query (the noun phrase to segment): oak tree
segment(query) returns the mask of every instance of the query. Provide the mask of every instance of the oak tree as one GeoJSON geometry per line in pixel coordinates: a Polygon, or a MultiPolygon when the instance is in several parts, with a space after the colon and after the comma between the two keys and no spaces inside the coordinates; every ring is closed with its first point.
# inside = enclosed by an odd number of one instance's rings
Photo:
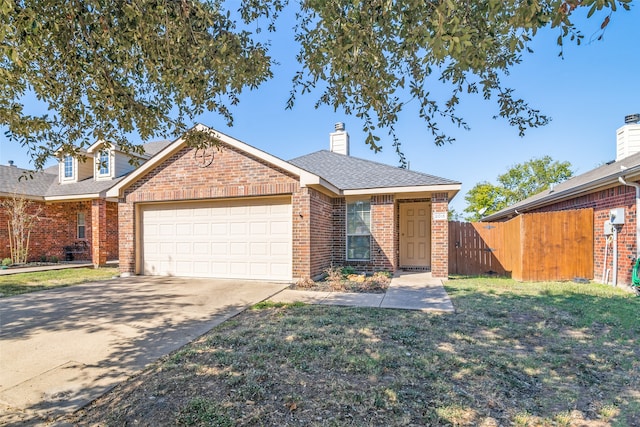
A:
{"type": "MultiPolygon", "coordinates": [[[[32,155],[36,170],[55,152],[71,154],[99,140],[119,145],[125,151],[141,149],[130,141],[132,133],[144,140],[160,135],[181,134],[191,127],[196,117],[206,111],[219,114],[232,124],[234,107],[243,91],[255,88],[273,76],[272,67],[277,59],[270,55],[267,31],[275,31],[283,8],[296,8],[297,23],[290,36],[299,45],[299,70],[294,74],[288,105],[292,109],[298,96],[311,92],[318,102],[359,118],[371,149],[380,149],[380,132],[388,132],[401,155],[395,131],[400,112],[414,105],[436,145],[453,140],[438,125],[444,119],[466,129],[466,123],[456,110],[462,96],[471,93],[497,102],[496,115],[504,118],[520,131],[546,124],[549,118],[515,95],[501,80],[521,58],[533,36],[543,27],[556,28],[560,46],[566,39],[580,42],[582,35],[574,23],[575,12],[588,9],[590,17],[596,12],[604,29],[617,9],[629,9],[630,0],[546,0],[526,2],[513,0],[247,0],[235,1],[209,0],[0,0],[0,126],[32,155]],[[449,88],[445,97],[435,95],[442,87],[449,88]]],[[[195,145],[215,143],[215,136],[191,132],[188,140],[195,145]]]]}
{"type": "Polygon", "coordinates": [[[470,221],[478,221],[484,216],[489,215],[536,194],[570,178],[573,174],[570,162],[566,161],[562,162],[555,161],[549,156],[543,156],[513,166],[505,173],[498,176],[496,185],[484,181],[477,184],[465,195],[467,206],[464,210],[468,215],[466,219],[470,221]]]}

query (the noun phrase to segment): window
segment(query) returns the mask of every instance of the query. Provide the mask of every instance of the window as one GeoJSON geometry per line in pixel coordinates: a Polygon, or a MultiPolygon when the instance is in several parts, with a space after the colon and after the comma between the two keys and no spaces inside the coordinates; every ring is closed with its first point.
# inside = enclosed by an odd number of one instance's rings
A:
{"type": "Polygon", "coordinates": [[[67,178],[72,178],[73,176],[73,158],[70,156],[65,156],[64,159],[64,177],[67,178]]]}
{"type": "Polygon", "coordinates": [[[80,239],[85,239],[85,214],[83,213],[78,213],[77,216],[77,238],[80,239]]]}
{"type": "Polygon", "coordinates": [[[347,203],[347,240],[346,244],[347,250],[347,260],[370,260],[371,237],[370,228],[370,202],[360,201],[347,203]]]}
{"type": "Polygon", "coordinates": [[[109,152],[107,151],[101,151],[99,155],[99,174],[102,175],[109,175],[109,152]]]}

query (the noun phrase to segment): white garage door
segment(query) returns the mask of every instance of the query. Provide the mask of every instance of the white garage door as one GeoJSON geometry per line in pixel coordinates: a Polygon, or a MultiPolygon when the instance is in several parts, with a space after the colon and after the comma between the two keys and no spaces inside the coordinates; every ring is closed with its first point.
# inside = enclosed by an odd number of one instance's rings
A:
{"type": "Polygon", "coordinates": [[[198,203],[181,203],[144,206],[141,210],[142,220],[142,258],[144,275],[171,275],[183,277],[205,277],[280,280],[292,280],[292,227],[290,198],[284,199],[264,199],[198,203]]]}

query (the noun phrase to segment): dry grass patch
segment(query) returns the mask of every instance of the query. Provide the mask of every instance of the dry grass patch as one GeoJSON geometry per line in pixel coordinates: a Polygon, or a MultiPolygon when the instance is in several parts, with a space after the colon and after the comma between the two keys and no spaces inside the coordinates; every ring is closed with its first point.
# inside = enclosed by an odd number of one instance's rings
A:
{"type": "Polygon", "coordinates": [[[521,284],[508,280],[467,279],[450,281],[446,286],[458,312],[447,315],[395,310],[276,304],[264,303],[215,328],[200,339],[166,357],[66,421],[79,425],[254,425],[327,426],[359,425],[500,426],[573,426],[638,425],[640,406],[636,390],[640,389],[639,298],[599,285],[545,284],[521,284]]]}

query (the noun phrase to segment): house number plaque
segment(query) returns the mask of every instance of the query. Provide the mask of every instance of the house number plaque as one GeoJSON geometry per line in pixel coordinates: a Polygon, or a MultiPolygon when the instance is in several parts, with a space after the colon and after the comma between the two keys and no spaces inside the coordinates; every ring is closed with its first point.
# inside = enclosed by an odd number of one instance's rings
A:
{"type": "Polygon", "coordinates": [[[195,151],[195,160],[199,167],[203,168],[207,167],[213,163],[214,157],[214,153],[213,148],[200,148],[195,151]]]}

